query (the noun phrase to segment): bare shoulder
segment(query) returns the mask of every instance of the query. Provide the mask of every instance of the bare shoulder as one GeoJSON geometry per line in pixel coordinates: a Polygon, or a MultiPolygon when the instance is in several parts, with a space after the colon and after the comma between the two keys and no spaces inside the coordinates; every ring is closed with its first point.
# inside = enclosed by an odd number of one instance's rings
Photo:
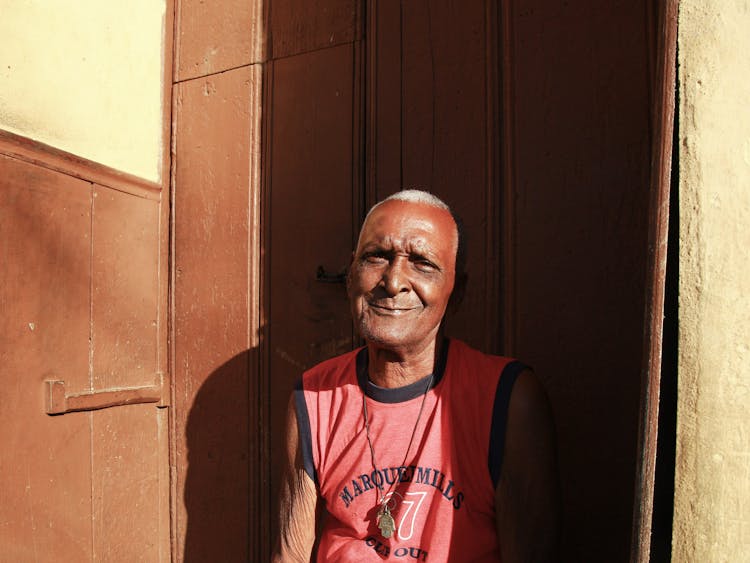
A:
{"type": "Polygon", "coordinates": [[[560,521],[560,501],[556,438],[552,409],[544,387],[535,374],[528,369],[520,374],[513,387],[509,405],[503,466],[496,492],[496,509],[499,540],[504,561],[537,561],[544,562],[556,560],[560,521]]]}
{"type": "Polygon", "coordinates": [[[513,430],[523,433],[536,431],[541,432],[554,432],[554,425],[551,407],[548,396],[544,387],[536,375],[529,369],[525,369],[518,377],[513,387],[509,405],[508,424],[514,426],[513,430]]]}

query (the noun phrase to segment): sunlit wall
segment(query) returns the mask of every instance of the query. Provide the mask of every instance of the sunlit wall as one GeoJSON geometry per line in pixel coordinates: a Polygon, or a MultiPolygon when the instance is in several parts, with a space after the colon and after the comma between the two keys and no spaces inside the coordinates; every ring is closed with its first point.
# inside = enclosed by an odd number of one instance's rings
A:
{"type": "Polygon", "coordinates": [[[750,99],[750,2],[746,0],[681,0],[679,21],[680,143],[679,370],[677,447],[673,549],[673,562],[750,561],[750,318],[750,113],[747,106],[750,99]]]}
{"type": "Polygon", "coordinates": [[[126,2],[103,2],[99,0],[0,0],[0,129],[24,136],[119,170],[157,182],[161,180],[161,154],[163,147],[162,67],[164,43],[165,0],[130,0],[126,2]]]}

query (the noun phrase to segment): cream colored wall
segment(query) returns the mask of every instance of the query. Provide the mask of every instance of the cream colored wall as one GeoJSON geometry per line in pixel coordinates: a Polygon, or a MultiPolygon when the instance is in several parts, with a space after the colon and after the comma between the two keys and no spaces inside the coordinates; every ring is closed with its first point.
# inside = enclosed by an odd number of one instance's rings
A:
{"type": "Polygon", "coordinates": [[[153,181],[159,181],[163,146],[162,99],[165,0],[104,1],[100,0],[0,0],[0,129],[19,134],[80,156],[153,181]]]}
{"type": "Polygon", "coordinates": [[[750,561],[750,0],[681,0],[679,21],[680,141],[680,213],[679,390],[673,559],[679,562],[750,561]]]}

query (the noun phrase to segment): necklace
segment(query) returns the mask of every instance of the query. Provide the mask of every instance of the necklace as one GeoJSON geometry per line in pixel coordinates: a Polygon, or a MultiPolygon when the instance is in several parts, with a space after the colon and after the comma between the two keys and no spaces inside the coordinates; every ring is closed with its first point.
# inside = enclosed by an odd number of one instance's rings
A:
{"type": "MultiPolygon", "coordinates": [[[[390,538],[396,528],[389,504],[391,492],[398,479],[394,479],[387,490],[378,500],[379,507],[376,519],[376,524],[380,530],[381,534],[385,539],[390,538]]],[[[430,374],[428,381],[422,396],[422,401],[401,466],[404,466],[408,457],[425,404],[428,391],[431,387],[434,376],[434,374],[430,374]]],[[[363,391],[363,413],[368,444],[370,449],[372,465],[375,472],[378,472],[375,456],[375,452],[370,433],[370,428],[366,400],[366,395],[363,391]]],[[[376,494],[379,489],[375,487],[376,494]]]]}

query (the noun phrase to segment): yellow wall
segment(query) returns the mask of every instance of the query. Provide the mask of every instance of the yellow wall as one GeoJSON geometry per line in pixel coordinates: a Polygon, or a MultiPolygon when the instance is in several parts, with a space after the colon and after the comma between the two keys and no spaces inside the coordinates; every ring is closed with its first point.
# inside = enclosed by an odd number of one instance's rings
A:
{"type": "Polygon", "coordinates": [[[673,560],[679,562],[750,561],[750,105],[750,0],[681,0],[679,22],[680,126],[680,210],[679,393],[673,560]]]}
{"type": "Polygon", "coordinates": [[[80,156],[153,181],[160,181],[161,152],[163,148],[162,119],[163,57],[165,0],[133,0],[118,2],[95,0],[0,0],[0,129],[19,134],[80,156]]]}

